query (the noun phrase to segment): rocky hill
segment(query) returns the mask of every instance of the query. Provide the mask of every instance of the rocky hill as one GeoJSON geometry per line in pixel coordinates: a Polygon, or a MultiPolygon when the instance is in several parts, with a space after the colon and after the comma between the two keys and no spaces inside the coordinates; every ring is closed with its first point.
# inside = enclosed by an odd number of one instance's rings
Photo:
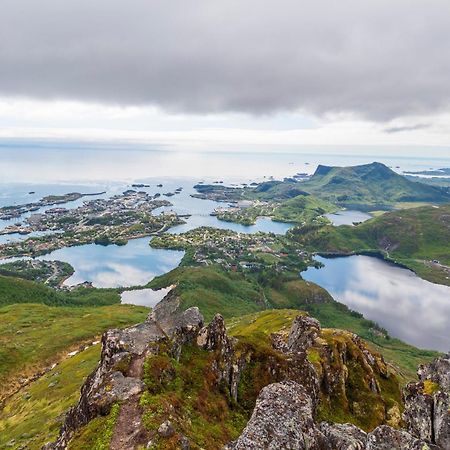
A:
{"type": "Polygon", "coordinates": [[[67,413],[60,435],[56,442],[47,444],[46,449],[68,449],[104,448],[128,450],[143,448],[166,449],[318,449],[448,449],[450,444],[449,397],[450,384],[449,373],[450,355],[419,369],[419,383],[408,385],[402,401],[398,379],[381,356],[372,352],[364,342],[354,334],[340,330],[322,329],[318,321],[300,312],[289,329],[281,327],[269,336],[257,332],[235,336],[228,335],[223,318],[219,314],[205,327],[199,309],[192,307],[180,314],[176,297],[170,296],[156,307],[144,323],[124,330],[109,330],[102,338],[101,362],[82,387],[79,403],[67,413]]]}

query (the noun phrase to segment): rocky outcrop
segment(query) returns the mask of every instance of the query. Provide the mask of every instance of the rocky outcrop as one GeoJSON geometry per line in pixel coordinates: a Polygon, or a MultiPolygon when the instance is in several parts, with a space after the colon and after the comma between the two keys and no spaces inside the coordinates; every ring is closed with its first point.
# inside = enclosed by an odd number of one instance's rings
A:
{"type": "Polygon", "coordinates": [[[258,448],[270,449],[317,450],[450,450],[448,438],[450,431],[449,418],[450,412],[448,400],[450,354],[418,369],[419,382],[408,385],[405,391],[405,411],[403,417],[408,429],[396,429],[387,425],[381,425],[368,433],[351,424],[336,424],[325,422],[318,423],[314,421],[313,401],[308,390],[292,381],[272,384],[262,390],[250,420],[240,437],[225,448],[229,450],[248,450],[258,448]]]}
{"type": "Polygon", "coordinates": [[[213,392],[225,408],[240,408],[248,413],[254,408],[250,419],[239,438],[225,447],[230,450],[262,449],[363,450],[449,449],[449,357],[444,357],[419,369],[419,382],[408,386],[405,392],[405,411],[403,417],[407,427],[404,431],[384,424],[388,423],[387,405],[382,395],[384,387],[392,393],[395,383],[382,357],[370,351],[364,342],[354,334],[339,330],[322,330],[318,321],[305,315],[296,316],[289,333],[272,333],[270,340],[258,337],[258,342],[228,336],[223,317],[217,314],[206,327],[198,308],[191,308],[180,314],[180,300],[171,292],[152,312],[145,323],[122,330],[111,330],[103,335],[101,359],[97,368],[88,378],[82,388],[79,403],[67,413],[65,422],[57,442],[46,445],[47,449],[65,449],[77,431],[94,418],[107,415],[115,404],[120,406],[110,444],[112,450],[133,450],[137,448],[190,448],[190,440],[194,438],[186,424],[190,424],[195,405],[205,408],[202,398],[213,392]],[[189,372],[190,355],[196,355],[202,363],[196,383],[200,385],[199,403],[189,403],[188,418],[181,413],[180,400],[172,395],[171,386],[182,386],[181,381],[187,378],[190,384],[193,372],[189,372]],[[351,424],[336,424],[320,419],[324,408],[335,409],[355,421],[360,416],[373,414],[375,426],[365,428],[369,433],[351,424]],[[157,409],[146,409],[152,413],[145,418],[143,407],[156,406],[154,402],[158,394],[164,394],[167,412],[148,423],[157,409]]]}
{"type": "Polygon", "coordinates": [[[370,433],[366,433],[353,425],[343,424],[315,423],[312,400],[304,387],[293,381],[286,381],[279,383],[271,384],[263,389],[258,397],[253,413],[247,425],[239,438],[225,447],[226,450],[246,450],[263,449],[274,450],[279,449],[304,450],[428,450],[441,448],[416,438],[406,431],[398,430],[386,425],[380,426],[370,433]]]}
{"type": "Polygon", "coordinates": [[[318,434],[313,422],[313,406],[311,398],[304,387],[293,381],[285,381],[280,383],[272,384],[264,388],[259,395],[252,415],[243,432],[236,442],[230,444],[225,448],[229,450],[280,449],[305,449],[314,450],[319,449],[318,434]]]}
{"type": "Polygon", "coordinates": [[[139,411],[136,400],[144,390],[144,384],[141,379],[143,372],[143,364],[146,357],[159,354],[161,349],[169,347],[174,358],[178,358],[182,346],[194,341],[203,324],[203,318],[197,308],[190,308],[181,314],[172,308],[177,299],[169,295],[167,304],[157,309],[148,317],[146,322],[123,330],[110,330],[103,335],[101,357],[99,365],[82,386],[80,399],[77,405],[69,410],[58,439],[55,443],[46,445],[47,449],[65,449],[76,431],[93,419],[98,416],[108,414],[112,406],[117,402],[121,403],[121,414],[125,414],[127,410],[135,411],[135,427],[140,429],[135,434],[135,439],[125,445],[122,440],[118,438],[121,450],[132,449],[138,444],[146,444],[147,435],[140,422],[139,411]],[[134,408],[128,408],[132,403],[134,408]]]}
{"type": "Polygon", "coordinates": [[[290,333],[287,342],[287,347],[290,352],[304,352],[313,345],[320,334],[321,329],[319,321],[311,317],[304,315],[299,315],[294,319],[290,333]]]}
{"type": "Polygon", "coordinates": [[[404,391],[405,411],[403,415],[404,420],[410,433],[418,438],[434,443],[445,449],[450,449],[450,354],[436,359],[430,364],[420,366],[418,371],[419,383],[409,383],[404,391]]]}

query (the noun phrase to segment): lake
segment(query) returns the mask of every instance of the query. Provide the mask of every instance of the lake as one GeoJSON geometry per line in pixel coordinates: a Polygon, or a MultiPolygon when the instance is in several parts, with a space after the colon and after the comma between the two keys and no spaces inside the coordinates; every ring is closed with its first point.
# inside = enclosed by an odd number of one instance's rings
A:
{"type": "Polygon", "coordinates": [[[361,313],[367,318],[376,322],[387,330],[390,334],[418,347],[446,351],[450,351],[450,287],[434,284],[417,277],[414,273],[374,257],[358,255],[346,257],[330,258],[316,257],[325,267],[318,269],[310,268],[301,274],[304,279],[316,283],[328,290],[336,300],[361,313]]]}
{"type": "Polygon", "coordinates": [[[335,213],[331,213],[323,215],[331,221],[333,225],[337,226],[344,225],[353,225],[354,223],[363,222],[373,217],[369,214],[361,211],[351,210],[343,210],[335,213]]]}
{"type": "Polygon", "coordinates": [[[93,244],[63,248],[38,258],[44,260],[60,260],[70,264],[75,268],[75,273],[65,281],[65,285],[73,285],[87,281],[91,282],[96,287],[104,288],[113,287],[122,287],[144,285],[156,276],[167,272],[178,266],[184,254],[182,251],[159,249],[154,249],[149,246],[150,237],[130,240],[127,245],[123,246],[112,245],[104,246],[93,244]]]}
{"type": "Polygon", "coordinates": [[[160,290],[144,289],[138,290],[124,291],[121,295],[121,302],[124,304],[132,304],[144,306],[149,307],[154,307],[158,302],[162,300],[167,293],[171,290],[171,286],[167,288],[159,289],[160,290]]]}

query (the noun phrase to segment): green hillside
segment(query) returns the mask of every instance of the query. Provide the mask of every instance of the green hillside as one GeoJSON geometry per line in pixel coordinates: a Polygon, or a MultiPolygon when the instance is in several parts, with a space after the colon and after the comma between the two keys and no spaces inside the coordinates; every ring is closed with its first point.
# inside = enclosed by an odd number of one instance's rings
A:
{"type": "Polygon", "coordinates": [[[376,162],[369,164],[350,167],[332,167],[319,165],[314,174],[309,180],[301,183],[301,189],[309,193],[336,204],[360,208],[364,207],[368,209],[378,206],[393,206],[400,202],[431,202],[442,203],[450,201],[450,194],[448,189],[412,181],[396,173],[383,164],[376,162]]]}
{"type": "Polygon", "coordinates": [[[11,304],[32,303],[38,303],[53,306],[96,306],[120,303],[120,296],[115,289],[101,289],[81,287],[71,291],[58,291],[39,283],[19,278],[0,275],[0,307],[11,304]]]}
{"type": "Polygon", "coordinates": [[[104,331],[114,327],[123,327],[143,321],[148,313],[148,308],[131,305],[117,305],[98,307],[51,307],[46,305],[32,304],[18,304],[0,307],[0,400],[7,393],[15,390],[21,378],[27,378],[65,357],[68,352],[79,349],[80,345],[88,341],[99,337],[104,331]]]}
{"type": "Polygon", "coordinates": [[[293,238],[313,251],[321,252],[342,253],[381,252],[388,258],[401,263],[415,271],[422,277],[434,282],[450,285],[450,204],[438,206],[425,206],[386,213],[354,227],[348,226],[333,227],[333,226],[301,228],[292,230],[290,234],[293,238]]]}

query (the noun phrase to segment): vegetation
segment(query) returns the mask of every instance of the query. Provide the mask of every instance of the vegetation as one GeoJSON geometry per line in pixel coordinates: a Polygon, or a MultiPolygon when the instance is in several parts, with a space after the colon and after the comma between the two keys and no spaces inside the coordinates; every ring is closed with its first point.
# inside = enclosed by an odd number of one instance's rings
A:
{"type": "MultiPolygon", "coordinates": [[[[147,389],[141,397],[140,404],[143,409],[143,423],[148,430],[154,432],[161,423],[170,418],[177,432],[188,437],[193,449],[207,448],[218,449],[225,443],[236,438],[245,426],[251,412],[240,405],[232,402],[226,390],[217,385],[216,378],[212,368],[214,354],[193,346],[184,348],[179,362],[172,358],[166,353],[162,352],[157,356],[149,356],[144,365],[144,379],[147,389]]],[[[176,434],[171,442],[166,440],[163,448],[170,449],[179,448],[176,434]]],[[[155,435],[154,439],[155,447],[159,448],[160,435],[155,435]]]]}
{"type": "MultiPolygon", "coordinates": [[[[39,450],[45,443],[55,439],[62,424],[63,415],[67,409],[78,401],[81,385],[85,379],[94,369],[98,362],[100,354],[100,345],[96,344],[72,357],[64,360],[56,367],[9,398],[0,414],[0,448],[26,448],[32,450],[39,450]]],[[[84,449],[95,447],[88,446],[84,449]]]]}
{"type": "Polygon", "coordinates": [[[120,303],[120,296],[116,289],[100,289],[85,287],[80,287],[71,291],[57,291],[51,288],[38,283],[20,278],[0,275],[0,306],[27,303],[39,303],[51,306],[100,306],[120,303]]]}
{"type": "Polygon", "coordinates": [[[15,391],[20,385],[20,380],[29,378],[65,358],[68,353],[99,337],[102,333],[110,328],[123,327],[143,321],[148,313],[147,308],[130,305],[116,305],[100,307],[51,307],[46,305],[32,304],[18,304],[0,307],[0,400],[7,394],[15,391]]]}
{"type": "Polygon", "coordinates": [[[111,409],[110,413],[104,417],[101,416],[94,419],[73,438],[68,446],[68,450],[84,450],[88,449],[93,450],[107,450],[110,448],[110,444],[113,434],[115,424],[120,411],[120,404],[116,403],[111,409]]]}
{"type": "Polygon", "coordinates": [[[330,226],[320,227],[306,227],[294,229],[289,232],[291,238],[308,248],[317,252],[346,254],[371,252],[381,254],[386,258],[402,264],[413,270],[420,276],[430,281],[450,285],[450,203],[438,207],[427,206],[391,212],[382,215],[353,227],[347,226],[334,227],[330,226]]]}
{"type": "Polygon", "coordinates": [[[312,177],[300,185],[303,190],[320,198],[335,204],[361,209],[384,209],[379,206],[392,207],[397,202],[431,202],[444,203],[450,201],[450,194],[448,189],[412,181],[403,176],[396,173],[383,164],[374,162],[370,164],[350,167],[331,167],[319,165],[312,177]]]}

